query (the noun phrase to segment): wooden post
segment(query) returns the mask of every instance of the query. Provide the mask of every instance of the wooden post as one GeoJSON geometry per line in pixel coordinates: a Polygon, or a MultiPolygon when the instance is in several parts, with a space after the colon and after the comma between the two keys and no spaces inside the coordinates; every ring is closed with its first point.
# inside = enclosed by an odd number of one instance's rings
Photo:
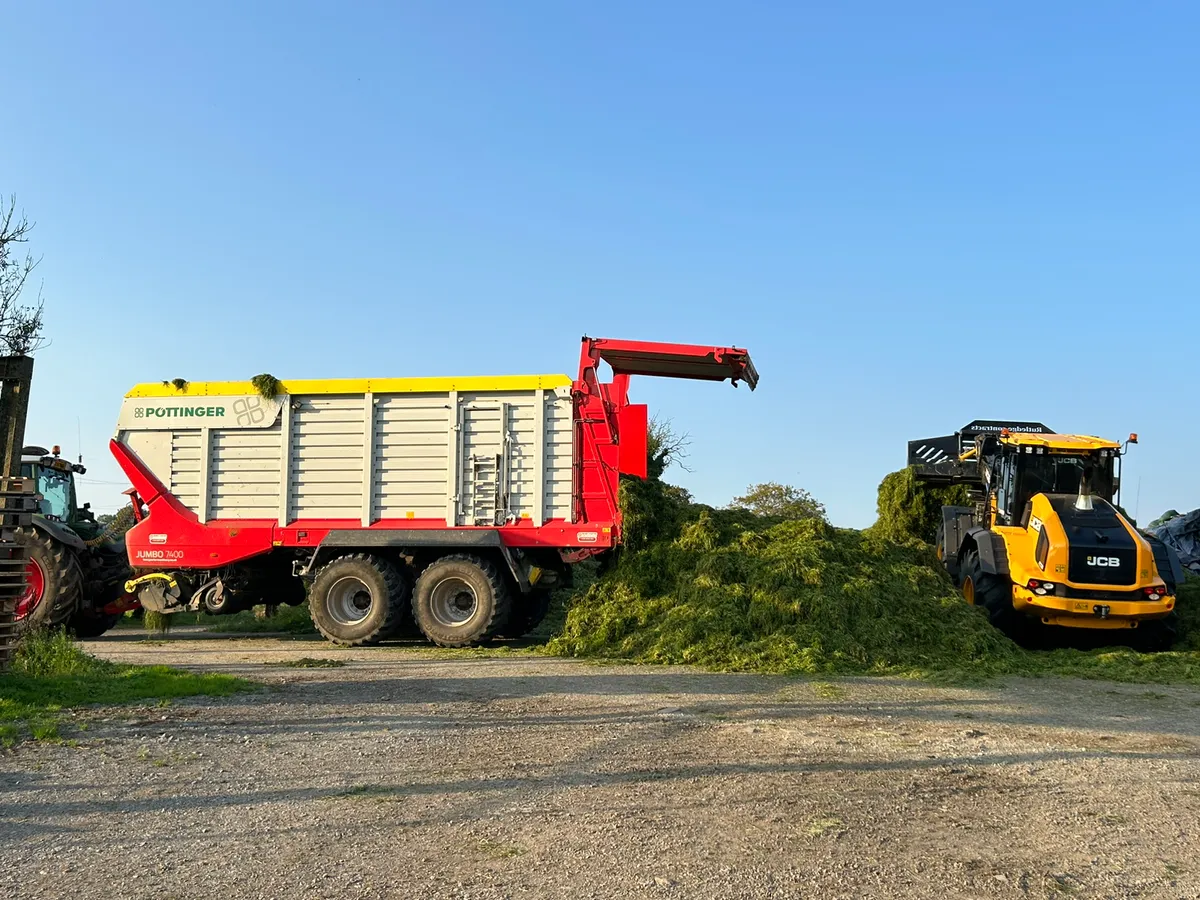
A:
{"type": "Polygon", "coordinates": [[[0,475],[11,477],[19,477],[34,359],[27,356],[0,357],[0,455],[3,459],[0,475]]]}

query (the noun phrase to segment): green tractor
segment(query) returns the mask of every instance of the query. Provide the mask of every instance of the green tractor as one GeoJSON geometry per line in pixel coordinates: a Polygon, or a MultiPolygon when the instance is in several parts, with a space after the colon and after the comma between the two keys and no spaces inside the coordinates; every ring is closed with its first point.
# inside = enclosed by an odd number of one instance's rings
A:
{"type": "Polygon", "coordinates": [[[113,626],[122,614],[124,586],[131,573],[124,545],[121,516],[107,526],[101,525],[90,511],[90,504],[78,505],[74,475],[86,473],[85,466],[61,459],[58,446],[49,451],[33,445],[22,449],[21,477],[35,480],[37,504],[31,527],[18,529],[18,540],[27,548],[26,589],[16,604],[15,617],[19,629],[64,627],[83,638],[99,636],[113,626]]]}

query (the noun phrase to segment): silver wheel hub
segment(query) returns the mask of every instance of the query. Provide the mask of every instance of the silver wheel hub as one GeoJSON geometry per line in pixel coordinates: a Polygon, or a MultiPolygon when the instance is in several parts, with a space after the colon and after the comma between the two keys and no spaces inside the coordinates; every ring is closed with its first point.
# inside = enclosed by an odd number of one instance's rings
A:
{"type": "Polygon", "coordinates": [[[352,576],[344,576],[335,582],[329,591],[326,605],[328,614],[333,620],[342,625],[354,625],[362,622],[369,616],[373,605],[373,599],[370,587],[359,578],[352,576]]]}
{"type": "Polygon", "coordinates": [[[474,616],[478,606],[478,599],[473,587],[463,579],[452,576],[443,579],[434,586],[431,595],[431,612],[439,624],[448,627],[458,627],[466,623],[474,616]]]}

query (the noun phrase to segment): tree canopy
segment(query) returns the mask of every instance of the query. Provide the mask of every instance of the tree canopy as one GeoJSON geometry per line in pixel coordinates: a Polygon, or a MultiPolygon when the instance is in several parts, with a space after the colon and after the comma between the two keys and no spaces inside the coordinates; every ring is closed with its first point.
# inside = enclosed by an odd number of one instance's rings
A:
{"type": "Polygon", "coordinates": [[[732,508],[748,510],[759,515],[789,520],[826,519],[826,511],[824,505],[804,489],[775,482],[768,482],[749,486],[745,495],[734,498],[730,505],[732,508]]]}

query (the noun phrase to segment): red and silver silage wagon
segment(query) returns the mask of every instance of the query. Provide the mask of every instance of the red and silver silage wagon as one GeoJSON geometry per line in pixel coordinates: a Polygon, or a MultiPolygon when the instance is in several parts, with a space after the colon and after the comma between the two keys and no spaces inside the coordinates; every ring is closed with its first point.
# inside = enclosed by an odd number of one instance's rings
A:
{"type": "Polygon", "coordinates": [[[620,541],[619,476],[646,474],[647,408],[628,401],[630,377],[648,375],[757,385],[758,375],[745,349],[584,338],[578,375],[287,381],[269,398],[246,382],[191,383],[182,390],[158,383],[137,386],[125,398],[111,449],[132,484],[131,498],[139,520],[125,535],[129,558],[138,575],[129,584],[131,598],[160,613],[194,608],[223,613],[261,602],[301,602],[307,594],[315,626],[329,639],[343,644],[370,644],[391,634],[410,611],[426,638],[450,647],[528,631],[544,613],[546,594],[573,562],[611,550],[620,541]],[[611,381],[600,381],[601,362],[612,369],[611,381]]]}

